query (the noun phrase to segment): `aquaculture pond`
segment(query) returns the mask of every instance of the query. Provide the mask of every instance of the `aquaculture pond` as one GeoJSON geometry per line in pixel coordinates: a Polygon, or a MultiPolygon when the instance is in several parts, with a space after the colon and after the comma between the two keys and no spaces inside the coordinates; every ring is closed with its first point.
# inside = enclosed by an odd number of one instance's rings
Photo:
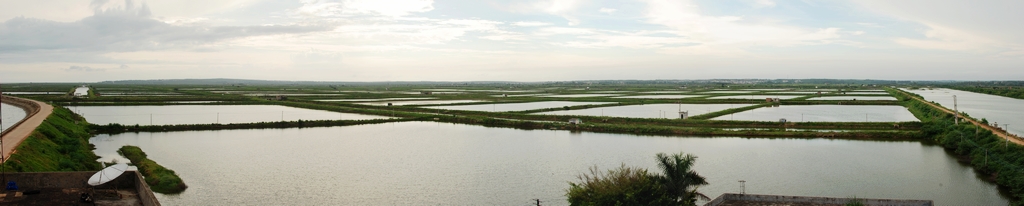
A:
{"type": "Polygon", "coordinates": [[[88,91],[91,89],[88,87],[77,87],[74,92],[73,95],[76,96],[88,96],[88,91]]]}
{"type": "Polygon", "coordinates": [[[883,105],[783,105],[775,107],[766,107],[718,117],[712,120],[735,120],[758,121],[779,121],[784,118],[788,121],[795,122],[896,122],[919,121],[916,117],[905,108],[901,106],[883,105]]]}
{"type": "Polygon", "coordinates": [[[467,103],[486,102],[482,100],[423,100],[421,101],[391,101],[377,102],[373,102],[355,103],[358,104],[383,106],[385,106],[390,103],[394,106],[418,105],[448,104],[467,103]]]}
{"type": "Polygon", "coordinates": [[[644,99],[679,99],[686,98],[701,97],[706,95],[638,95],[636,96],[629,96],[611,97],[614,98],[625,98],[644,99]]]}
{"type": "Polygon", "coordinates": [[[4,92],[1,94],[8,95],[62,95],[67,93],[65,92],[4,92]]]}
{"type": "Polygon", "coordinates": [[[767,98],[768,98],[791,99],[801,97],[803,97],[799,95],[735,95],[731,96],[724,96],[710,97],[706,99],[758,99],[763,100],[767,98]]]}
{"type": "Polygon", "coordinates": [[[0,104],[0,110],[2,110],[2,116],[0,116],[2,119],[2,125],[0,125],[0,131],[5,131],[9,127],[20,121],[26,117],[27,113],[22,109],[18,107],[4,103],[0,104]]]}
{"type": "Polygon", "coordinates": [[[731,91],[725,90],[727,91],[715,91],[701,92],[704,94],[736,94],[749,93],[753,93],[758,91],[731,91]]]}
{"type": "Polygon", "coordinates": [[[535,114],[562,115],[599,116],[638,118],[668,118],[675,119],[679,118],[678,111],[688,111],[690,116],[702,115],[706,113],[719,111],[732,108],[749,106],[752,104],[647,104],[643,105],[633,105],[592,108],[576,110],[566,110],[538,113],[535,114]]]}
{"type": "Polygon", "coordinates": [[[567,98],[574,98],[593,97],[604,97],[615,96],[619,96],[622,94],[565,94],[561,95],[556,95],[538,96],[541,97],[548,97],[567,98]]]}
{"type": "Polygon", "coordinates": [[[468,105],[446,106],[429,106],[423,108],[426,108],[456,110],[481,111],[501,112],[510,111],[520,111],[550,108],[557,108],[567,106],[589,105],[596,104],[608,104],[608,102],[583,102],[561,101],[543,101],[539,102],[513,103],[496,103],[488,104],[468,105]]]}
{"type": "Polygon", "coordinates": [[[128,125],[175,125],[180,124],[247,123],[307,120],[350,120],[381,119],[389,117],[315,110],[274,105],[164,105],[160,106],[69,106],[68,108],[75,112],[84,116],[89,123],[102,125],[113,123],[128,125]]]}
{"type": "Polygon", "coordinates": [[[992,95],[949,89],[933,89],[929,90],[907,90],[920,95],[927,100],[936,102],[949,109],[953,109],[953,95],[957,95],[957,108],[971,116],[980,120],[983,118],[987,119],[990,124],[998,123],[1000,128],[1007,128],[1005,124],[1009,124],[1008,127],[1010,133],[1020,136],[1024,136],[1024,100],[992,95]]]}
{"type": "Polygon", "coordinates": [[[114,152],[122,145],[137,145],[147,153],[149,158],[176,171],[190,187],[181,194],[156,196],[165,205],[528,205],[532,199],[541,199],[543,205],[567,205],[564,194],[569,182],[595,165],[602,170],[624,165],[657,170],[654,154],[685,152],[699,156],[694,167],[711,184],[698,189],[711,197],[742,191],[739,180],[746,180],[746,193],[785,195],[935,200],[936,205],[1007,205],[1007,199],[999,194],[995,185],[982,181],[971,168],[959,163],[941,147],[912,142],[858,141],[851,140],[717,137],[713,138],[646,136],[543,130],[522,130],[429,122],[404,122],[341,127],[205,131],[100,135],[89,139],[102,159],[126,162],[114,152]]]}
{"type": "Polygon", "coordinates": [[[815,97],[807,99],[808,100],[894,100],[892,101],[898,100],[894,97],[888,96],[826,96],[824,97],[815,97]]]}
{"type": "Polygon", "coordinates": [[[381,101],[391,101],[412,100],[420,100],[437,99],[435,98],[383,98],[379,99],[329,99],[315,100],[313,101],[332,102],[362,102],[381,101]]]}

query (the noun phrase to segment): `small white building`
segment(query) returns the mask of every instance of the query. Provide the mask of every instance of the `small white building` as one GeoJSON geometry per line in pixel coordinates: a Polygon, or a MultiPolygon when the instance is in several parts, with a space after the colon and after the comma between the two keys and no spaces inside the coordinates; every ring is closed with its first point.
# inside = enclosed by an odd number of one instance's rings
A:
{"type": "Polygon", "coordinates": [[[582,120],[579,118],[572,118],[568,120],[569,124],[575,124],[573,125],[583,124],[582,120]]]}

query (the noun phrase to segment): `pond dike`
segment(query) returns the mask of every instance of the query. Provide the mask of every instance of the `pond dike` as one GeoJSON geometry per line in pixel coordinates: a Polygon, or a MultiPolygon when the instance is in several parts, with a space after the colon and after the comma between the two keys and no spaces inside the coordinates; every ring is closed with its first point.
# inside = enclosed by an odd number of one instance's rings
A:
{"type": "Polygon", "coordinates": [[[26,112],[26,117],[16,123],[11,125],[8,130],[6,130],[0,134],[0,136],[6,136],[10,131],[14,131],[18,126],[27,120],[31,117],[37,114],[41,109],[40,105],[30,100],[2,95],[0,95],[0,101],[7,104],[18,107],[22,109],[26,112]]]}

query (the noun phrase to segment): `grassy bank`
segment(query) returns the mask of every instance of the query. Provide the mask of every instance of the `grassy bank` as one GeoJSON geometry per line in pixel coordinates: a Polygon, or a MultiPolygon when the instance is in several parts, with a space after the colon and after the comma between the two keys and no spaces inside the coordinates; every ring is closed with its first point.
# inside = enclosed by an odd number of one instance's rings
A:
{"type": "Polygon", "coordinates": [[[100,164],[96,161],[99,157],[93,153],[93,147],[88,143],[88,139],[92,136],[89,132],[88,125],[84,118],[73,113],[69,110],[61,107],[55,107],[53,112],[25,141],[21,143],[3,166],[9,171],[28,172],[63,171],[93,171],[102,169],[100,164]]]}
{"type": "Polygon", "coordinates": [[[149,185],[154,192],[168,194],[179,193],[185,190],[188,187],[174,171],[166,168],[147,158],[147,156],[139,147],[135,146],[126,145],[117,150],[119,154],[129,159],[133,165],[135,165],[145,178],[146,183],[149,185]]]}

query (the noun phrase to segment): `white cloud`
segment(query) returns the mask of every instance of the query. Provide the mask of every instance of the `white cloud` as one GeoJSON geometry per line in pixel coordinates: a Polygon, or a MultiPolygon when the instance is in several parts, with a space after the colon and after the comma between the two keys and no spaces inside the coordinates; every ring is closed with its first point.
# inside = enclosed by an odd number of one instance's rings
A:
{"type": "Polygon", "coordinates": [[[754,7],[757,8],[775,7],[777,3],[772,0],[754,0],[754,7]]]}
{"type": "Polygon", "coordinates": [[[567,25],[578,25],[581,21],[575,14],[579,8],[583,5],[584,0],[534,0],[536,1],[524,2],[519,2],[510,4],[507,9],[513,12],[529,13],[540,12],[561,17],[567,20],[567,25]]]}
{"type": "Polygon", "coordinates": [[[602,8],[598,10],[599,12],[609,14],[615,13],[617,11],[616,9],[608,8],[602,8]]]}
{"type": "Polygon", "coordinates": [[[1000,56],[1013,53],[1024,49],[1024,27],[1019,26],[1020,22],[1015,20],[1024,19],[1024,13],[1011,8],[1024,8],[1024,1],[994,1],[981,4],[965,4],[961,1],[947,0],[905,0],[897,1],[875,0],[854,1],[864,8],[882,15],[919,24],[927,29],[919,30],[924,37],[893,37],[893,41],[901,45],[924,49],[975,52],[1000,56]]]}
{"type": "Polygon", "coordinates": [[[551,23],[543,22],[525,22],[519,21],[521,22],[516,22],[511,24],[515,26],[526,27],[533,27],[544,26],[548,26],[552,25],[551,23]]]}
{"type": "Polygon", "coordinates": [[[979,36],[966,32],[937,25],[927,25],[931,28],[925,32],[925,39],[907,38],[898,38],[894,39],[895,42],[903,45],[926,49],[951,50],[982,50],[994,46],[998,46],[999,42],[994,41],[988,38],[979,36]]]}
{"type": "Polygon", "coordinates": [[[838,28],[808,29],[792,26],[776,24],[771,21],[745,21],[745,17],[735,16],[709,16],[701,14],[699,8],[693,1],[681,0],[646,0],[647,6],[646,19],[647,23],[662,25],[673,29],[676,34],[685,38],[694,43],[702,45],[716,45],[707,49],[732,47],[741,48],[753,46],[787,46],[830,43],[840,37],[838,28]]]}
{"type": "Polygon", "coordinates": [[[397,17],[406,16],[415,13],[427,12],[433,10],[433,0],[331,0],[301,0],[302,6],[295,10],[296,13],[307,16],[328,17],[335,16],[341,17],[355,15],[377,15],[393,17],[397,17]]]}

